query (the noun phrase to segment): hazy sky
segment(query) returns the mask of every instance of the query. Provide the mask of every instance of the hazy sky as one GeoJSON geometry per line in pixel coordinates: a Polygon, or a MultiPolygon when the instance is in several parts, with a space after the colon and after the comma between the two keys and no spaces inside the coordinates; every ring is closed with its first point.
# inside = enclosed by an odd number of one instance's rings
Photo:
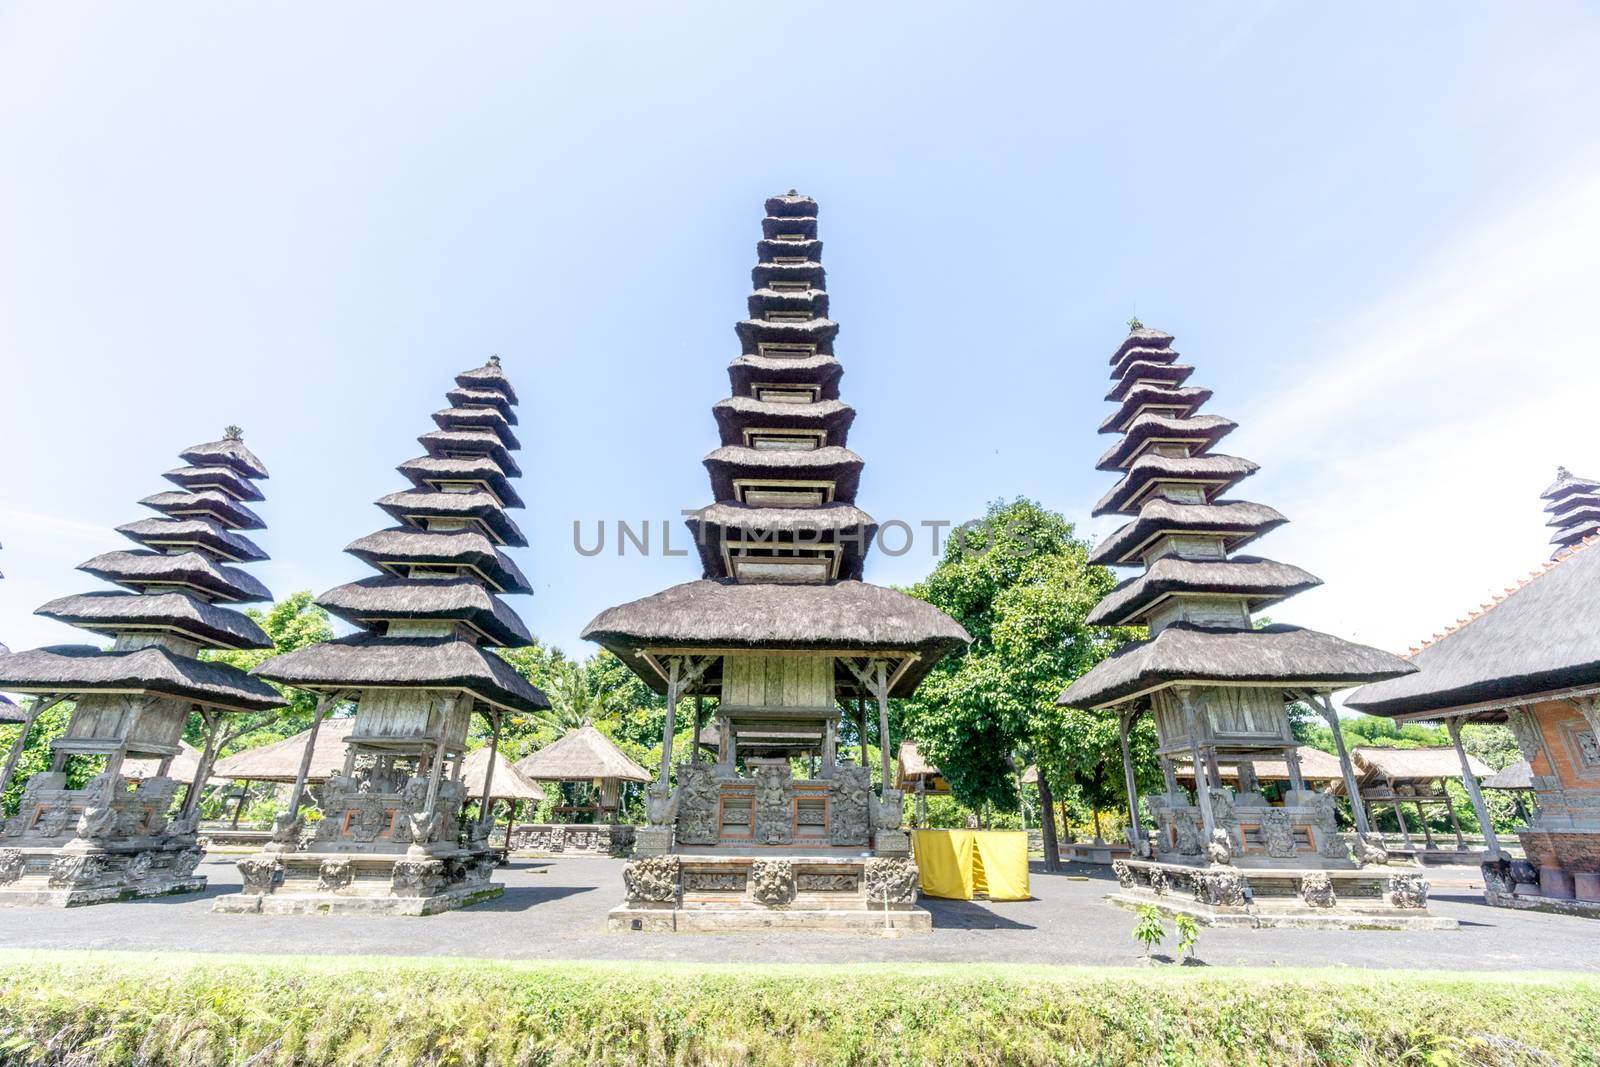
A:
{"type": "MultiPolygon", "coordinates": [[[[1242,423],[1223,449],[1263,465],[1234,495],[1278,506],[1293,522],[1257,550],[1316,572],[1328,583],[1269,614],[1401,651],[1547,559],[1539,494],[1559,464],[1600,473],[1595,295],[1600,292],[1600,9],[1591,4],[1091,5],[385,4],[0,4],[0,382],[7,431],[0,469],[0,638],[18,649],[85,637],[30,613],[47,598],[103,587],[74,565],[126,542],[110,528],[138,517],[180,449],[237,422],[271,471],[260,542],[275,558],[252,569],[278,594],[328,587],[369,573],[341,547],[389,521],[370,501],[393,490],[454,373],[498,352],[521,393],[526,549],[515,553],[538,595],[510,599],[538,635],[581,655],[577,633],[598,610],[699,576],[692,558],[578,556],[572,522],[667,520],[710,499],[701,457],[717,445],[710,405],[725,394],[765,196],[794,187],[818,197],[845,398],[860,411],[850,443],[867,461],[860,502],[879,519],[963,521],[996,497],[1029,494],[1102,535],[1116,524],[1086,515],[1113,478],[1095,471],[1110,354],[1132,314],[1172,332],[1218,412],[1242,423]]],[[[870,557],[868,580],[906,584],[932,565],[926,539],[902,558],[870,557]]]]}

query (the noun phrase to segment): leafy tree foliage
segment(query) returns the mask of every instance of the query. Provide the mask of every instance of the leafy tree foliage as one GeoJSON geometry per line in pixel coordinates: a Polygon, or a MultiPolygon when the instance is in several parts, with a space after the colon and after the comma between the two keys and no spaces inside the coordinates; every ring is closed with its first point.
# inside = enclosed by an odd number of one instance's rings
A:
{"type": "MultiPolygon", "coordinates": [[[[271,650],[205,651],[201,658],[227,663],[243,671],[249,671],[271,657],[332,639],[334,635],[327,612],[315,604],[310,590],[300,590],[276,602],[268,610],[248,609],[244,613],[258,624],[273,642],[271,650]]],[[[289,701],[289,707],[280,711],[224,715],[218,755],[227,755],[236,750],[276,742],[309,728],[315,711],[316,697],[304,691],[269,683],[289,701]]],[[[198,747],[204,747],[206,730],[202,716],[192,715],[186,731],[186,740],[198,747]]]]}

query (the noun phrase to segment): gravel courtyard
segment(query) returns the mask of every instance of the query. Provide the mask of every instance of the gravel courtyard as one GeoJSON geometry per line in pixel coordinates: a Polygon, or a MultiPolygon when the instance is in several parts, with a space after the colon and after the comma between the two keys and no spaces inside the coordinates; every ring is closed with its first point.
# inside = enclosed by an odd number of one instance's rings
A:
{"type": "MultiPolygon", "coordinates": [[[[502,898],[464,910],[428,918],[224,915],[210,912],[211,898],[240,886],[234,856],[212,856],[200,868],[212,881],[207,894],[73,909],[0,909],[0,949],[49,948],[223,952],[766,963],[843,963],[867,961],[1128,965],[1140,956],[1131,936],[1133,916],[1100,900],[1114,883],[1106,868],[1072,866],[1066,875],[1047,875],[1034,863],[1031,902],[993,903],[924,900],[935,921],[932,933],[889,939],[863,934],[612,934],[605,929],[606,912],[621,899],[621,860],[586,858],[516,860],[496,878],[508,887],[502,898]]],[[[1460,919],[1462,928],[1453,932],[1204,930],[1198,952],[1203,961],[1218,965],[1331,965],[1365,968],[1600,971],[1600,925],[1591,920],[1491,908],[1481,903],[1471,869],[1429,871],[1436,913],[1460,919]]]]}

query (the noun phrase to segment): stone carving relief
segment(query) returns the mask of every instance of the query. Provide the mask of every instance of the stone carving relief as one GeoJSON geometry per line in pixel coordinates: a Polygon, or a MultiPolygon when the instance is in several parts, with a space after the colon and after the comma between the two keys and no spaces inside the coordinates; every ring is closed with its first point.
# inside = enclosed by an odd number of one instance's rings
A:
{"type": "Polygon", "coordinates": [[[800,873],[796,875],[797,892],[857,892],[860,888],[860,880],[857,875],[851,874],[800,873]]]}
{"type": "Polygon", "coordinates": [[[785,905],[793,901],[796,891],[796,882],[793,862],[788,860],[768,859],[754,861],[751,867],[749,883],[752,897],[758,902],[769,907],[785,905]]]}
{"type": "Polygon", "coordinates": [[[0,885],[8,885],[16,881],[21,877],[26,865],[26,858],[22,850],[13,848],[0,849],[0,885]]]}
{"type": "Polygon", "coordinates": [[[903,791],[895,789],[885,789],[881,797],[874,794],[872,801],[872,819],[874,828],[881,830],[898,830],[903,822],[903,791]]]}
{"type": "Polygon", "coordinates": [[[402,859],[395,862],[391,876],[391,890],[394,894],[404,896],[425,896],[430,894],[445,881],[445,863],[436,859],[402,859]]]}
{"type": "Polygon", "coordinates": [[[1150,868],[1148,875],[1150,889],[1158,895],[1165,895],[1170,887],[1167,872],[1160,867],[1150,868]]]}
{"type": "Polygon", "coordinates": [[[116,809],[109,807],[88,807],[78,821],[77,830],[79,836],[93,840],[103,840],[113,835],[118,830],[119,814],[116,809]]]}
{"type": "Polygon", "coordinates": [[[909,860],[897,859],[871,859],[866,864],[863,872],[868,902],[881,904],[886,898],[890,904],[912,904],[916,901],[920,875],[917,866],[909,860]]]}
{"type": "Polygon", "coordinates": [[[1337,902],[1331,878],[1327,873],[1315,872],[1303,876],[1300,883],[1300,892],[1302,900],[1309,906],[1319,908],[1333,908],[1337,902]]]}
{"type": "Polygon", "coordinates": [[[47,884],[52,888],[67,888],[92,882],[100,876],[103,870],[104,861],[102,856],[94,855],[64,854],[55,858],[51,865],[47,884]]]}
{"type": "Polygon", "coordinates": [[[678,794],[666,783],[656,782],[647,790],[646,803],[647,822],[652,826],[671,826],[675,820],[678,803],[678,794]]]}
{"type": "Polygon", "coordinates": [[[1394,907],[1410,909],[1425,909],[1429,885],[1428,881],[1420,875],[1405,874],[1392,876],[1388,879],[1386,890],[1386,899],[1394,907]]]}
{"type": "Polygon", "coordinates": [[[1124,860],[1114,860],[1112,865],[1115,876],[1121,889],[1130,889],[1134,887],[1135,881],[1132,868],[1124,860]]]}
{"type": "Polygon", "coordinates": [[[145,878],[150,872],[154,864],[154,853],[147,851],[138,852],[128,861],[127,874],[130,879],[136,880],[145,878]]]}
{"type": "Polygon", "coordinates": [[[756,793],[754,838],[759,843],[769,845],[790,844],[793,840],[793,785],[790,767],[784,766],[760,766],[755,773],[756,793]]]}
{"type": "Polygon", "coordinates": [[[871,793],[870,770],[864,767],[842,766],[835,769],[834,776],[829,782],[829,839],[833,845],[867,845],[870,829],[869,801],[871,793]]]}
{"type": "Polygon", "coordinates": [[[379,799],[362,803],[351,814],[345,831],[351,839],[359,843],[370,843],[376,840],[390,825],[392,817],[379,799]]]}
{"type": "Polygon", "coordinates": [[[1538,727],[1529,709],[1525,707],[1508,708],[1507,723],[1523,758],[1531,763],[1541,752],[1541,739],[1538,727]]]}
{"type": "Polygon", "coordinates": [[[691,763],[680,767],[677,797],[677,837],[681,843],[703,845],[715,844],[719,836],[719,792],[711,764],[691,763]]]}
{"type": "Polygon", "coordinates": [[[630,902],[671,903],[677,899],[680,870],[680,859],[676,856],[667,855],[636,859],[628,863],[623,872],[626,899],[630,902]]]}
{"type": "Polygon", "coordinates": [[[1389,859],[1387,850],[1380,836],[1375,834],[1357,834],[1352,849],[1354,859],[1359,867],[1387,865],[1389,859]]]}
{"type": "Polygon", "coordinates": [[[1219,827],[1212,831],[1211,839],[1207,848],[1207,858],[1212,865],[1231,866],[1233,861],[1233,852],[1231,839],[1227,831],[1219,827]]]}
{"type": "Polygon", "coordinates": [[[742,893],[745,887],[745,876],[740,872],[686,872],[683,877],[685,891],[742,893]]]}
{"type": "Polygon", "coordinates": [[[1275,858],[1293,858],[1297,852],[1294,832],[1288,812],[1281,809],[1269,809],[1261,814],[1261,833],[1268,855],[1275,858]]]}
{"type": "Polygon", "coordinates": [[[330,859],[322,862],[319,869],[318,889],[325,892],[335,892],[350,885],[354,879],[354,869],[352,861],[348,859],[330,859]]]}
{"type": "Polygon", "coordinates": [[[262,855],[243,858],[236,864],[242,875],[244,892],[262,894],[269,893],[274,889],[281,877],[283,869],[282,863],[274,857],[262,855]]]}
{"type": "Polygon", "coordinates": [[[1243,907],[1249,903],[1250,893],[1247,882],[1242,874],[1236,871],[1198,871],[1193,876],[1195,899],[1201,903],[1214,906],[1243,907]]]}
{"type": "Polygon", "coordinates": [[[195,847],[182,850],[176,853],[173,857],[170,864],[171,870],[176,877],[185,878],[192,876],[205,854],[203,849],[195,847]]]}
{"type": "Polygon", "coordinates": [[[1503,858],[1495,861],[1485,862],[1480,865],[1486,895],[1512,895],[1514,888],[1508,862],[1503,858]]]}

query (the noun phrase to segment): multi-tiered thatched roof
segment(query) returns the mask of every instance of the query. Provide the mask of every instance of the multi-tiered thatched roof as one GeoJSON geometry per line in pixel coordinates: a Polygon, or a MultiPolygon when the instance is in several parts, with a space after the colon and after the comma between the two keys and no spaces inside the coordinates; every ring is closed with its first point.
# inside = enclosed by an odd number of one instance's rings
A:
{"type": "Polygon", "coordinates": [[[182,489],[156,494],[140,502],[160,514],[118,527],[139,549],[103,553],[78,568],[121,587],[123,591],[100,591],[61,597],[40,607],[36,613],[113,639],[111,650],[89,645],[54,646],[0,656],[0,686],[13,691],[61,695],[111,691],[143,693],[186,700],[226,710],[257,711],[280,707],[284,702],[270,686],[226,664],[197,657],[202,648],[233,650],[272,648],[272,643],[259,626],[232,605],[271,599],[267,588],[236,565],[267,559],[266,554],[239,530],[260,530],[265,524],[243,502],[263,499],[252,482],[267,478],[267,470],[244,444],[237,428],[230,428],[222,439],[186,449],[180,456],[188,464],[165,475],[182,489]]]}
{"type": "Polygon", "coordinates": [[[1097,504],[1094,515],[1122,514],[1129,520],[1094,550],[1092,563],[1142,567],[1141,573],[1119,584],[1088,616],[1092,625],[1148,627],[1150,637],[1126,646],[1074,683],[1060,698],[1063,705],[1106,708],[1178,682],[1197,684],[1279,683],[1331,690],[1413,669],[1392,655],[1311,630],[1281,624],[1255,629],[1251,613],[1321,583],[1316,577],[1293,565],[1236,552],[1287,521],[1273,508],[1224,496],[1258,468],[1253,461],[1213,451],[1236,426],[1229,419],[1199,413],[1211,391],[1187,384],[1194,367],[1180,363],[1169,334],[1136,326],[1111,356],[1113,387],[1106,399],[1118,407],[1099,429],[1120,436],[1099,460],[1098,469],[1121,472],[1120,479],[1097,504]]]}
{"type": "Polygon", "coordinates": [[[433,414],[437,428],[418,438],[427,454],[398,467],[412,486],[376,502],[399,524],[356,541],[346,549],[380,574],[338,587],[319,596],[316,603],[364,632],[268,659],[254,673],[298,688],[325,693],[374,687],[457,688],[470,692],[481,706],[502,710],[537,711],[550,706],[544,695],[488,648],[528,646],[533,640],[519,618],[496,594],[532,592],[525,579],[500,548],[528,544],[505,510],[522,506],[507,481],[521,473],[509,453],[520,445],[510,429],[517,398],[496,357],[483,366],[458,375],[447,399],[452,406],[433,414]]]}
{"type": "Polygon", "coordinates": [[[640,656],[649,646],[692,646],[721,649],[837,649],[866,653],[918,651],[917,662],[897,676],[893,695],[908,695],[938,659],[970,640],[958,624],[927,603],[859,581],[877,523],[855,504],[864,460],[846,446],[855,410],[840,399],[841,366],[833,350],[839,327],[830,317],[814,199],[792,192],[768,199],[746,318],[735,324],[742,352],[728,367],[732,394],[712,407],[721,445],[704,459],[715,500],[687,521],[700,549],[704,578],[600,613],[583,634],[616,653],[659,691],[666,683],[640,656]]]}
{"type": "Polygon", "coordinates": [[[1553,555],[1557,555],[1580,544],[1587,538],[1600,535],[1600,481],[1572,474],[1564,467],[1558,467],[1556,480],[1540,496],[1546,503],[1545,510],[1552,514],[1547,524],[1555,530],[1550,540],[1554,546],[1553,555]]]}

